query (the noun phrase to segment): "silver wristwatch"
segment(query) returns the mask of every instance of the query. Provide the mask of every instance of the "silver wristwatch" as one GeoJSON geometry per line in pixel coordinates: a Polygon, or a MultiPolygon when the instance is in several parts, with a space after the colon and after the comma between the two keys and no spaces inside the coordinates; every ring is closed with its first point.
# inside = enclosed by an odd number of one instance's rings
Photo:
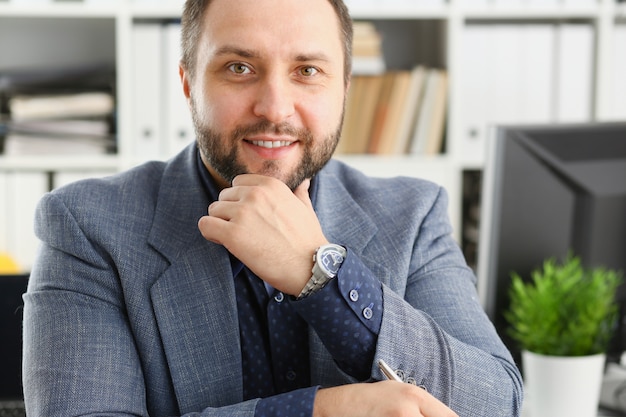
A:
{"type": "Polygon", "coordinates": [[[329,244],[318,247],[313,256],[313,261],[312,276],[296,299],[301,299],[321,289],[332,279],[336,277],[339,269],[345,259],[347,252],[344,247],[336,244],[329,244]]]}

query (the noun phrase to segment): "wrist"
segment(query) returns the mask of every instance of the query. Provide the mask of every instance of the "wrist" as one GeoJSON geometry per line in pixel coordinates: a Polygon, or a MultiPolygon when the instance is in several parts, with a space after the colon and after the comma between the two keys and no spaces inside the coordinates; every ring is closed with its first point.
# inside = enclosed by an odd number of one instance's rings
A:
{"type": "Polygon", "coordinates": [[[337,276],[338,272],[346,257],[347,253],[346,249],[342,246],[335,244],[326,244],[317,248],[313,255],[313,265],[310,278],[300,292],[296,299],[302,299],[322,289],[333,279],[337,276]]]}

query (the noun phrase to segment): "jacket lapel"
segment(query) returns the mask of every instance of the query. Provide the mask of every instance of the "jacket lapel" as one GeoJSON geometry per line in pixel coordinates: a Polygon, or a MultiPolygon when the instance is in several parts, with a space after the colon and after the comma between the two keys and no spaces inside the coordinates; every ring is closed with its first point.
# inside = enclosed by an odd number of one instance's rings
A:
{"type": "MultiPolygon", "coordinates": [[[[167,270],[151,289],[151,295],[166,356],[181,411],[202,409],[208,404],[215,407],[236,403],[242,400],[242,385],[239,331],[233,280],[229,278],[232,274],[226,251],[222,247],[204,248],[196,246],[191,248],[167,270]],[[198,259],[206,260],[199,265],[198,259]]],[[[208,242],[206,246],[217,246],[208,242]]]]}
{"type": "Polygon", "coordinates": [[[170,266],[152,286],[150,293],[165,353],[181,412],[201,409],[209,405],[217,407],[242,401],[242,385],[240,344],[234,284],[228,253],[222,246],[206,241],[197,228],[197,220],[206,213],[209,201],[201,186],[197,171],[194,148],[190,147],[167,166],[156,207],[150,243],[170,262],[170,266]]]}

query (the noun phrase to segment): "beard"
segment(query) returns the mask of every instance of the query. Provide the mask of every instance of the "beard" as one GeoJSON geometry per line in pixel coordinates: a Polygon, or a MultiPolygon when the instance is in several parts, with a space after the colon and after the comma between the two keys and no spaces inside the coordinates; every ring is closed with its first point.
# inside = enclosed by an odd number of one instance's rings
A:
{"type": "Polygon", "coordinates": [[[298,129],[285,123],[277,125],[264,119],[254,124],[237,126],[232,132],[224,134],[219,132],[204,122],[198,113],[194,105],[191,105],[191,114],[196,133],[198,146],[203,158],[220,177],[230,183],[237,175],[251,173],[274,177],[282,181],[293,191],[307,178],[311,178],[319,172],[331,158],[337,146],[340,137],[342,123],[328,136],[316,141],[309,129],[302,128],[298,129]],[[290,136],[298,140],[303,149],[303,155],[297,166],[289,172],[282,172],[280,161],[272,160],[265,161],[259,172],[250,172],[249,168],[239,160],[238,145],[244,138],[264,133],[290,136]]]}

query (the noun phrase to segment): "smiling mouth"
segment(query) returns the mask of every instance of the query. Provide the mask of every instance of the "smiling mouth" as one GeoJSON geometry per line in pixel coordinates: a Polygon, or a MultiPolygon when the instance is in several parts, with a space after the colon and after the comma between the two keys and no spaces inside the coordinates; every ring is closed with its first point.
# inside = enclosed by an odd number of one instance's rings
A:
{"type": "Polygon", "coordinates": [[[250,143],[256,146],[257,146],[270,149],[274,148],[285,147],[289,146],[294,142],[288,141],[256,141],[252,140],[254,141],[247,141],[250,143]]]}

